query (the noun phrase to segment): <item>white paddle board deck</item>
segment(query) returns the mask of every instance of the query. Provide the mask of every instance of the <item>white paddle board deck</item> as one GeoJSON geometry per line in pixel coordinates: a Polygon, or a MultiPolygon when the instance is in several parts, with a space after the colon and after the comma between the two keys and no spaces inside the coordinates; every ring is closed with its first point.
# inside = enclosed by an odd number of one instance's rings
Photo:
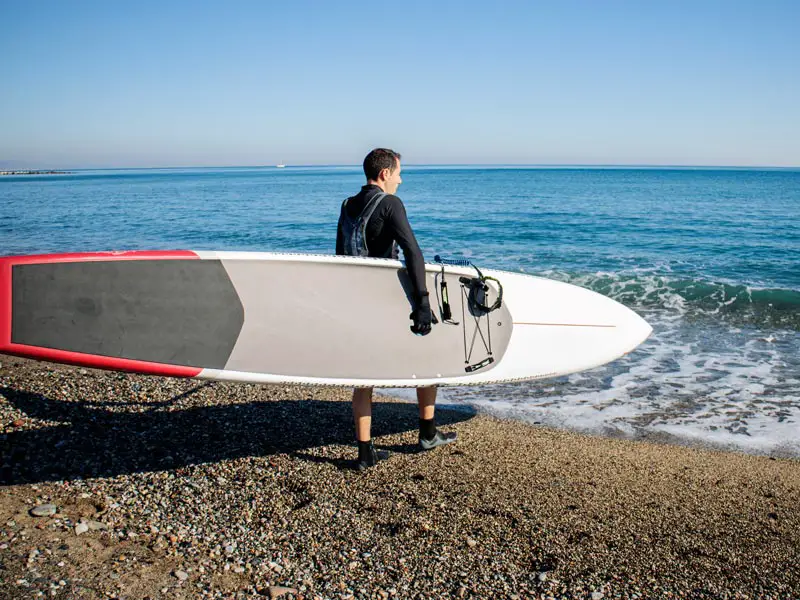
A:
{"type": "MultiPolygon", "coordinates": [[[[453,319],[442,322],[441,265],[425,265],[432,309],[439,322],[426,337],[410,332],[410,284],[401,261],[348,257],[271,253],[174,251],[44,255],[0,258],[0,352],[49,361],[150,374],[250,382],[389,387],[437,385],[472,385],[558,376],[591,368],[611,361],[636,348],[652,330],[636,313],[607,297],[573,285],[516,273],[482,270],[503,285],[502,306],[486,315],[470,309],[468,289],[458,278],[477,276],[473,267],[444,266],[453,319]]],[[[488,280],[487,305],[496,299],[500,288],[488,280]]]]}

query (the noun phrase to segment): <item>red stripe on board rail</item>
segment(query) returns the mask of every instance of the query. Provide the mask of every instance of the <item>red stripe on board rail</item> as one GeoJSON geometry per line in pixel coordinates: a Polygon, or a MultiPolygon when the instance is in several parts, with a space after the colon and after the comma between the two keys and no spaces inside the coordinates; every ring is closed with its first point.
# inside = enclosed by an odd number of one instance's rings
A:
{"type": "Polygon", "coordinates": [[[170,365],[134,360],[85,354],[61,350],[11,343],[12,307],[12,269],[14,265],[100,261],[129,260],[191,259],[201,258],[194,252],[185,250],[167,250],[165,251],[119,251],[84,253],[49,254],[0,257],[0,352],[34,359],[65,363],[97,368],[178,377],[193,377],[201,372],[202,368],[170,365]]]}
{"type": "Polygon", "coordinates": [[[178,377],[195,377],[201,372],[203,368],[172,365],[120,358],[86,354],[68,351],[17,344],[10,344],[4,347],[0,346],[0,351],[10,354],[39,360],[69,364],[93,368],[140,373],[150,375],[156,375],[178,377]]]}
{"type": "Polygon", "coordinates": [[[0,351],[11,342],[12,297],[11,282],[11,263],[4,259],[0,259],[0,351]]]}
{"type": "Polygon", "coordinates": [[[0,257],[0,263],[12,265],[21,264],[55,263],[64,262],[106,261],[119,260],[150,260],[182,258],[187,259],[200,259],[196,252],[185,250],[157,250],[155,251],[115,251],[83,253],[42,254],[38,255],[10,256],[0,257]]]}

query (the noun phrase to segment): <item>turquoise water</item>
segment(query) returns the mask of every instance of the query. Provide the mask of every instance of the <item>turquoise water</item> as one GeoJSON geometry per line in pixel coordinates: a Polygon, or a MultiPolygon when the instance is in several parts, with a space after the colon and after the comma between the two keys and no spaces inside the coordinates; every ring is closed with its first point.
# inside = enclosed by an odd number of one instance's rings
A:
{"type": "MultiPolygon", "coordinates": [[[[732,445],[749,451],[800,453],[800,170],[409,167],[405,167],[400,192],[424,253],[470,258],[480,266],[520,271],[564,280],[602,292],[640,312],[654,327],[654,335],[637,352],[611,365],[555,381],[445,391],[450,402],[466,402],[500,414],[559,426],[634,437],[662,437],[732,445]]],[[[0,177],[0,252],[5,254],[134,249],[254,250],[333,253],[339,207],[343,198],[356,192],[364,179],[359,169],[346,167],[86,171],[54,176],[0,177]]]]}

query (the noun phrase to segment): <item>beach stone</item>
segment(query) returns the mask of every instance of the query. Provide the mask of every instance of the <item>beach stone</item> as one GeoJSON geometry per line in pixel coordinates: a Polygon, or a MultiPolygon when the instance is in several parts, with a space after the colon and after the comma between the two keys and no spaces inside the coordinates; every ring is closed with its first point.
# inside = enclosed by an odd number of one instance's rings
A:
{"type": "Polygon", "coordinates": [[[547,579],[547,573],[545,572],[540,572],[538,575],[538,581],[543,582],[545,582],[547,579]]]}
{"type": "Polygon", "coordinates": [[[185,581],[188,579],[189,575],[185,571],[181,570],[177,570],[173,572],[173,574],[177,579],[181,581],[185,581]]]}
{"type": "Polygon", "coordinates": [[[88,522],[88,526],[90,530],[94,531],[101,530],[106,530],[108,529],[107,525],[101,522],[92,520],[88,522]]]}
{"type": "Polygon", "coordinates": [[[85,533],[89,531],[89,527],[88,523],[84,522],[79,522],[75,527],[75,533],[76,535],[80,535],[85,533]]]}
{"type": "Polygon", "coordinates": [[[470,548],[474,548],[477,544],[477,541],[471,538],[467,538],[466,543],[470,548]]]}
{"type": "Polygon", "coordinates": [[[42,517],[53,516],[57,511],[56,505],[52,504],[44,504],[35,507],[29,511],[31,515],[37,517],[42,517]]]}
{"type": "Polygon", "coordinates": [[[594,600],[601,600],[604,596],[603,592],[595,591],[591,593],[591,599],[594,600]]]}
{"type": "Polygon", "coordinates": [[[296,594],[297,590],[293,588],[284,587],[280,586],[269,586],[268,591],[269,597],[273,600],[289,593],[296,594]]]}

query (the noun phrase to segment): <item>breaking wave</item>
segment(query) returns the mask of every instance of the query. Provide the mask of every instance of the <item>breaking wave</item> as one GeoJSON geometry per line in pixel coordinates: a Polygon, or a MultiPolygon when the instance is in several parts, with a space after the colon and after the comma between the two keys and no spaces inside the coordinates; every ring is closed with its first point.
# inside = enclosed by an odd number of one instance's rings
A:
{"type": "Polygon", "coordinates": [[[730,282],[719,282],[676,277],[650,273],[611,273],[573,274],[550,270],[542,275],[584,287],[612,298],[632,308],[649,309],[661,309],[678,313],[686,318],[713,317],[724,320],[733,325],[751,325],[765,328],[800,329],[800,289],[764,288],[730,282]]]}

